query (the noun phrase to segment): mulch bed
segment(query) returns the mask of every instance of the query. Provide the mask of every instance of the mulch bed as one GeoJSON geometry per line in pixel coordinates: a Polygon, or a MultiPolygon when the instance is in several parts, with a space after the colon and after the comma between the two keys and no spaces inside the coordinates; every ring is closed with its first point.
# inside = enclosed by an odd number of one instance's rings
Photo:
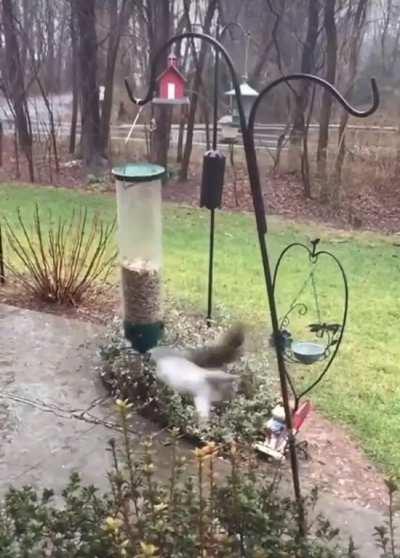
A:
{"type": "Polygon", "coordinates": [[[0,303],[6,304],[35,311],[48,313],[58,315],[72,319],[78,319],[88,321],[101,325],[105,325],[110,322],[119,310],[119,288],[108,289],[106,292],[98,293],[94,293],[85,298],[80,305],[68,305],[52,304],[32,297],[25,293],[18,285],[11,276],[8,276],[5,284],[0,286],[0,303]]]}

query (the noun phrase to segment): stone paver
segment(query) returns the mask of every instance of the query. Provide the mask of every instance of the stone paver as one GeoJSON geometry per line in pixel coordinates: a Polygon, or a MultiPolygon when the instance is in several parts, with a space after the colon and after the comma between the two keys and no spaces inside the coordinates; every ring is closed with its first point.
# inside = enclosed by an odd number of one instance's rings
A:
{"type": "MultiPolygon", "coordinates": [[[[119,435],[115,423],[113,405],[97,376],[96,369],[97,360],[96,349],[102,330],[94,325],[57,316],[29,311],[0,304],[0,492],[4,493],[8,485],[33,484],[58,490],[64,487],[72,471],[79,470],[85,482],[93,483],[102,489],[107,487],[106,473],[110,464],[106,449],[108,440],[119,435]]],[[[345,534],[352,535],[359,546],[362,558],[376,558],[378,553],[371,541],[374,526],[383,522],[382,512],[343,502],[323,493],[317,506],[345,534]]],[[[133,440],[140,440],[156,431],[153,425],[140,417],[134,417],[132,422],[133,440]]],[[[163,433],[155,437],[158,464],[168,463],[170,450],[163,445],[163,433]]],[[[182,452],[190,452],[190,447],[182,444],[182,452]]],[[[168,466],[164,473],[168,476],[168,466]]]]}

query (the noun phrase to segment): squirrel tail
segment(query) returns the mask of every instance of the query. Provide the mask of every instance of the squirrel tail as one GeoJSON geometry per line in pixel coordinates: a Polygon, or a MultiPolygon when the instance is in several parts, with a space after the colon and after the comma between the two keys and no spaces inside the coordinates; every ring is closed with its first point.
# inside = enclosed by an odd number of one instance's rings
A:
{"type": "Polygon", "coordinates": [[[203,348],[195,349],[190,352],[190,360],[198,366],[204,368],[219,368],[238,359],[241,355],[245,337],[245,329],[242,323],[237,323],[228,330],[217,344],[203,348]]]}

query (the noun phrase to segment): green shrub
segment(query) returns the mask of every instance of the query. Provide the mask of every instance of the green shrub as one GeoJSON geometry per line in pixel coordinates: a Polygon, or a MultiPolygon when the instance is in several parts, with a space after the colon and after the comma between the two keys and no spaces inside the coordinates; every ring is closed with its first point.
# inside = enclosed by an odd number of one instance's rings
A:
{"type": "MultiPolygon", "coordinates": [[[[191,400],[172,391],[154,376],[154,365],[132,350],[124,339],[120,323],[116,321],[108,331],[106,340],[100,348],[100,355],[102,360],[101,377],[110,388],[115,396],[133,402],[138,412],[157,421],[163,426],[178,428],[181,433],[191,438],[200,439],[204,433],[199,430],[197,417],[191,400]]],[[[207,433],[207,439],[227,443],[239,438],[243,441],[253,441],[265,432],[265,424],[269,417],[276,391],[274,387],[275,380],[272,376],[269,368],[267,351],[262,349],[256,354],[248,353],[239,361],[226,368],[240,376],[241,380],[237,396],[230,402],[218,406],[214,412],[207,433]]],[[[216,336],[222,331],[222,325],[208,328],[202,319],[182,313],[177,310],[169,309],[166,327],[169,339],[165,339],[166,344],[172,343],[176,348],[202,345],[214,341],[216,336]]]]}
{"type": "Polygon", "coordinates": [[[398,485],[395,479],[391,478],[385,481],[388,493],[388,512],[386,520],[384,524],[375,528],[375,537],[377,546],[382,552],[379,558],[400,558],[400,547],[396,535],[396,531],[394,519],[396,505],[394,499],[397,492],[398,494],[398,485]]]}
{"type": "Polygon", "coordinates": [[[188,462],[176,454],[177,432],[172,433],[172,449],[169,480],[162,483],[157,480],[151,443],[144,443],[140,454],[133,452],[128,433],[130,404],[118,400],[123,432],[122,458],[119,458],[115,442],[110,442],[114,465],[109,475],[111,489],[109,494],[101,495],[92,487],[82,486],[77,475],[73,476],[70,483],[62,494],[62,505],[55,505],[53,492],[46,490],[39,494],[29,486],[19,490],[11,489],[0,505],[0,557],[5,558],[145,558],[204,558],[356,558],[355,552],[337,544],[338,534],[321,516],[313,517],[314,494],[305,503],[308,527],[304,537],[299,537],[297,509],[290,500],[279,495],[279,483],[269,478],[258,469],[257,462],[245,460],[233,444],[229,453],[230,468],[222,478],[215,474],[218,447],[212,443],[194,452],[195,469],[188,470],[188,462]]]}
{"type": "Polygon", "coordinates": [[[55,505],[53,491],[45,489],[40,493],[28,486],[18,490],[11,488],[5,497],[0,507],[0,557],[5,558],[93,558],[97,557],[110,558],[118,556],[114,543],[102,526],[113,504],[109,496],[101,496],[94,487],[82,487],[79,476],[74,474],[62,494],[62,507],[55,505]]]}

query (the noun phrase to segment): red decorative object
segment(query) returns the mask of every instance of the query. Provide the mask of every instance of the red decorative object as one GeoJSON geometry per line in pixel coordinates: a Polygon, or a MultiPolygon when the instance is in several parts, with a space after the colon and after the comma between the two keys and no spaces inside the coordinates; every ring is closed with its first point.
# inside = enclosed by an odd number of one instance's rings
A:
{"type": "Polygon", "coordinates": [[[311,411],[312,409],[311,402],[307,400],[303,403],[302,403],[294,414],[293,419],[293,428],[296,434],[299,430],[300,430],[304,422],[311,411]]]}
{"type": "Polygon", "coordinates": [[[177,67],[177,60],[174,55],[170,55],[168,61],[168,67],[157,79],[159,91],[159,96],[153,99],[153,103],[160,104],[188,104],[189,100],[185,95],[185,90],[186,80],[177,67]]]}

